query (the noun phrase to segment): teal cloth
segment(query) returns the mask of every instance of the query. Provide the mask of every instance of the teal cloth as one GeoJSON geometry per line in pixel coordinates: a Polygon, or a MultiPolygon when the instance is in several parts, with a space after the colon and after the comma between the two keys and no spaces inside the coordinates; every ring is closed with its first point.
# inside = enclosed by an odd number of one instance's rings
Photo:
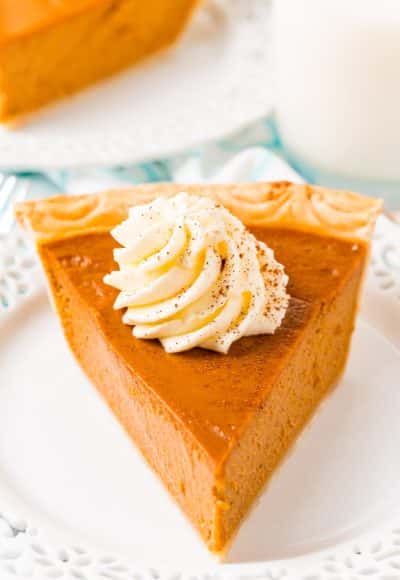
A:
{"type": "Polygon", "coordinates": [[[270,181],[284,179],[295,181],[301,181],[357,191],[372,195],[377,195],[385,199],[387,207],[394,209],[400,205],[400,184],[367,183],[325,174],[303,165],[292,158],[282,145],[276,125],[272,117],[267,117],[226,138],[200,146],[176,156],[127,166],[115,166],[107,168],[94,168],[53,171],[46,174],[40,173],[19,173],[21,177],[28,178],[31,184],[30,197],[38,197],[63,192],[74,194],[91,192],[138,183],[174,181],[184,183],[242,181],[270,181]]]}
{"type": "Polygon", "coordinates": [[[136,163],[126,166],[114,166],[107,168],[80,168],[68,170],[53,171],[46,173],[20,172],[19,176],[29,179],[34,197],[59,192],[66,192],[74,194],[139,183],[173,181],[190,182],[212,180],[218,170],[239,153],[250,149],[253,154],[255,147],[258,151],[256,161],[248,171],[248,178],[252,180],[260,178],[270,171],[267,169],[275,164],[274,152],[281,152],[281,145],[272,119],[264,119],[226,139],[206,144],[172,157],[141,163],[136,163]]]}

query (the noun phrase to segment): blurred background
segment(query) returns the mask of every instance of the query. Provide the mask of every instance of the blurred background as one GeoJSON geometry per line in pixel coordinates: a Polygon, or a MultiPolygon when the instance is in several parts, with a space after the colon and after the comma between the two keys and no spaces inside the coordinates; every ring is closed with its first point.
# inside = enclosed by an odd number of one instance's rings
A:
{"type": "MultiPolygon", "coordinates": [[[[195,4],[193,13],[171,46],[110,77],[79,92],[67,89],[74,94],[11,120],[0,128],[0,167],[7,196],[11,188],[18,197],[50,195],[59,192],[81,193],[148,181],[234,181],[290,179],[355,190],[385,198],[386,209],[394,213],[400,206],[400,115],[397,108],[400,101],[400,4],[395,0],[336,0],[208,0],[195,4]],[[18,184],[6,182],[9,175],[18,177],[18,184]]],[[[26,27],[32,35],[66,20],[65,14],[76,9],[77,0],[2,0],[3,54],[16,42],[26,62],[8,81],[21,83],[22,91],[51,84],[48,70],[34,83],[31,78],[38,63],[26,36],[26,27]]],[[[164,27],[175,15],[171,2],[164,18],[164,27]]],[[[66,53],[58,69],[72,66],[66,53]]],[[[86,59],[94,58],[89,49],[81,49],[86,59]]],[[[0,211],[8,205],[4,194],[0,211]]],[[[85,33],[95,35],[90,24],[85,33]]]]}

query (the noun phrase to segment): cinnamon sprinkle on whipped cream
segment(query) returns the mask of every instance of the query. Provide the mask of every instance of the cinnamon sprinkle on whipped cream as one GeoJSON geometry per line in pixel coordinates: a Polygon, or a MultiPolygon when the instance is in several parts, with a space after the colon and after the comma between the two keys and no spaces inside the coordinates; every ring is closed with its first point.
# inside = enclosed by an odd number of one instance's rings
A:
{"type": "Polygon", "coordinates": [[[147,204],[132,207],[126,220],[112,230],[111,234],[122,247],[114,250],[114,257],[120,268],[105,276],[104,281],[120,291],[115,304],[115,309],[125,309],[122,322],[133,326],[133,336],[143,339],[159,339],[166,352],[175,353],[199,347],[227,354],[233,342],[244,336],[274,333],[284,318],[290,300],[286,290],[288,279],[281,264],[277,262],[271,249],[252,235],[241,222],[226,209],[209,198],[182,192],[172,197],[160,197],[147,204]]]}

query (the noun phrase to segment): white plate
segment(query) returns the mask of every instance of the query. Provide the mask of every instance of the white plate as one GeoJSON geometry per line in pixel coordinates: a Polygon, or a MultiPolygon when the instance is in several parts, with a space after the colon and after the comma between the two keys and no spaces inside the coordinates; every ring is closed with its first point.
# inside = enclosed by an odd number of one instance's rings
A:
{"type": "Polygon", "coordinates": [[[4,240],[0,253],[0,299],[8,303],[0,330],[0,577],[71,578],[86,580],[197,577],[261,577],[273,580],[340,580],[370,577],[395,580],[400,578],[400,500],[398,482],[400,478],[400,352],[395,345],[400,346],[400,275],[400,237],[394,225],[381,218],[373,250],[373,264],[367,282],[363,315],[357,326],[349,365],[342,382],[324,405],[272,481],[241,530],[231,550],[228,565],[216,564],[153,474],[148,470],[113,416],[75,364],[66,346],[29,258],[17,237],[4,240]],[[29,290],[31,297],[23,299],[17,294],[29,290]],[[16,245],[20,245],[16,261],[12,259],[16,245]]]}
{"type": "Polygon", "coordinates": [[[26,126],[13,131],[0,127],[0,167],[37,170],[93,164],[119,164],[170,155],[204,141],[210,140],[232,132],[270,111],[272,100],[272,91],[270,37],[270,4],[268,0],[208,0],[204,8],[200,10],[184,36],[174,48],[113,79],[48,108],[34,116],[26,126]]]}

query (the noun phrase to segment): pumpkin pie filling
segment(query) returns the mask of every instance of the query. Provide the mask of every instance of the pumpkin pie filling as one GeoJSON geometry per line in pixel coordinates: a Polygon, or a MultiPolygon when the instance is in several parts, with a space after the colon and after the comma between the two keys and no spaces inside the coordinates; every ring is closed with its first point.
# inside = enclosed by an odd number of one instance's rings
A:
{"type": "MultiPolygon", "coordinates": [[[[248,224],[252,233],[274,250],[277,260],[284,265],[289,278],[290,303],[282,324],[273,334],[241,338],[232,345],[227,356],[198,348],[177,354],[167,354],[158,341],[133,338],[131,329],[121,322],[121,313],[112,308],[118,292],[103,282],[104,275],[114,270],[113,251],[116,244],[108,232],[127,210],[114,208],[119,218],[103,204],[100,210],[106,216],[103,220],[90,208],[92,227],[78,227],[82,208],[93,196],[80,199],[64,198],[67,210],[56,217],[64,227],[64,232],[53,235],[47,219],[54,201],[24,204],[19,211],[19,220],[39,235],[39,252],[48,277],[54,302],[70,346],[81,366],[103,396],[143,455],[198,530],[212,551],[223,552],[256,497],[322,399],[338,380],[345,366],[358,303],[359,290],[368,254],[368,243],[363,235],[327,235],[324,228],[289,226],[289,218],[273,226],[248,224]],[[69,204],[74,204],[70,214],[72,226],[66,225],[69,204]]],[[[227,188],[215,186],[211,195],[225,195],[227,188]]],[[[276,186],[250,186],[260,192],[276,186]]],[[[160,193],[171,188],[176,191],[178,186],[159,186],[160,193]]],[[[279,184],[286,191],[293,186],[279,184]]]]}
{"type": "Polygon", "coordinates": [[[183,29],[198,1],[194,0],[85,0],[1,0],[0,7],[0,121],[7,121],[39,108],[52,101],[73,93],[88,85],[111,75],[172,44],[183,29]]]}

